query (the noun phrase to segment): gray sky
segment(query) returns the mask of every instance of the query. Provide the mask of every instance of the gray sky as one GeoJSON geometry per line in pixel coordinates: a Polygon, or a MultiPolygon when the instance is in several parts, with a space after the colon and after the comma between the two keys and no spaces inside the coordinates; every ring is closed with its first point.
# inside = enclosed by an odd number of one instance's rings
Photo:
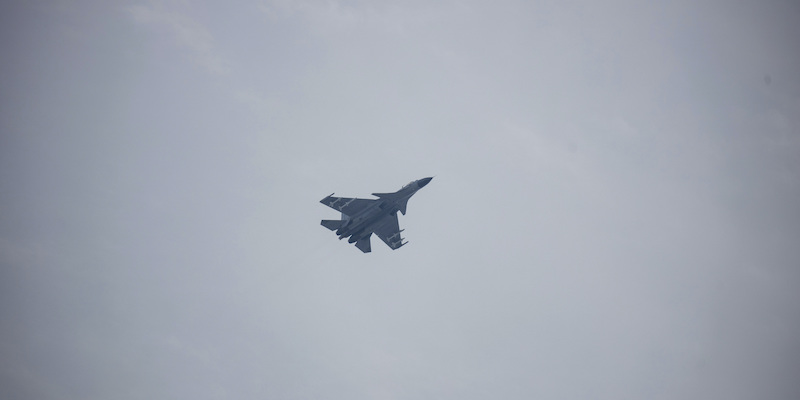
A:
{"type": "Polygon", "coordinates": [[[565,2],[463,1],[362,2],[358,1],[174,1],[4,1],[0,11],[0,396],[5,399],[726,399],[800,399],[800,18],[800,7],[792,1],[565,2]],[[400,223],[410,244],[395,252],[373,239],[373,253],[364,255],[318,224],[337,215],[317,201],[327,195],[360,196],[396,190],[408,181],[433,175],[437,178],[414,197],[400,223]]]}

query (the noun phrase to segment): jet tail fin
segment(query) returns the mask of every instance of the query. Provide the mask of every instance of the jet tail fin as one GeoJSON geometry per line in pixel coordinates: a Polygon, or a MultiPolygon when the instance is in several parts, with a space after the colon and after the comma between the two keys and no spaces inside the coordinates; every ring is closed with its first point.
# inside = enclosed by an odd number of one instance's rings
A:
{"type": "Polygon", "coordinates": [[[369,236],[367,237],[357,241],[355,244],[356,247],[364,253],[368,253],[371,252],[371,247],[370,238],[369,236]]]}
{"type": "Polygon", "coordinates": [[[334,231],[338,229],[342,225],[343,221],[339,220],[321,220],[321,225],[332,231],[334,231]]]}

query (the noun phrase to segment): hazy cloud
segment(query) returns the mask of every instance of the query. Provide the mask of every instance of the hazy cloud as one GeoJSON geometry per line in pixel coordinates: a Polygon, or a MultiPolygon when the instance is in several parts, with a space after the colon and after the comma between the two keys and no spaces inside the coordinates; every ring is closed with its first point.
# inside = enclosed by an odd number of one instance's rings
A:
{"type": "Polygon", "coordinates": [[[188,4],[181,2],[150,2],[152,3],[126,6],[126,11],[137,23],[167,29],[171,35],[176,44],[189,50],[198,64],[212,73],[219,74],[227,74],[230,69],[229,64],[219,55],[215,49],[214,39],[210,32],[201,23],[175,8],[185,8],[188,4]]]}
{"type": "Polygon", "coordinates": [[[786,399],[800,396],[800,269],[800,95],[797,6],[782,1],[648,4],[643,2],[452,2],[260,1],[224,3],[186,1],[5,6],[3,50],[0,118],[0,397],[14,399],[268,398],[401,399],[409,398],[786,399]],[[410,244],[395,252],[373,240],[373,252],[366,256],[318,225],[339,215],[317,201],[330,193],[358,197],[395,190],[408,181],[433,175],[437,178],[414,197],[400,223],[410,244]]]}

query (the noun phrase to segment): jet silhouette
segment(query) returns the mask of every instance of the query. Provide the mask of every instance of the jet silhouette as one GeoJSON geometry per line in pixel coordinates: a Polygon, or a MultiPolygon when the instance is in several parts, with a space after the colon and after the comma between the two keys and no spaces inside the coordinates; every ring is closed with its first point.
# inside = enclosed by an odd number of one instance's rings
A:
{"type": "Polygon", "coordinates": [[[374,233],[393,250],[400,248],[407,243],[400,235],[403,230],[399,229],[397,210],[405,216],[408,199],[420,189],[428,184],[433,178],[429,177],[410,182],[395,193],[372,193],[379,199],[370,199],[335,197],[331,194],[320,201],[322,203],[342,213],[342,220],[322,220],[321,225],[337,233],[340,240],[349,236],[348,242],[353,244],[363,252],[368,254],[371,250],[370,237],[374,233]]]}

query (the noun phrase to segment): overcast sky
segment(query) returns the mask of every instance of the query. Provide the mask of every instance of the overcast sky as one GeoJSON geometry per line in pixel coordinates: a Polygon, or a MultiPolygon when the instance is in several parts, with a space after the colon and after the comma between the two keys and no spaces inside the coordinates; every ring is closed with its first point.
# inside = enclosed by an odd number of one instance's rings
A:
{"type": "Polygon", "coordinates": [[[3,1],[0,15],[0,398],[9,399],[773,399],[800,399],[800,7],[795,1],[285,1],[97,1],[3,1]],[[395,252],[373,237],[373,252],[365,255],[318,224],[339,215],[318,201],[329,194],[363,197],[396,190],[411,180],[436,175],[435,179],[413,197],[399,223],[410,243],[395,252]]]}

